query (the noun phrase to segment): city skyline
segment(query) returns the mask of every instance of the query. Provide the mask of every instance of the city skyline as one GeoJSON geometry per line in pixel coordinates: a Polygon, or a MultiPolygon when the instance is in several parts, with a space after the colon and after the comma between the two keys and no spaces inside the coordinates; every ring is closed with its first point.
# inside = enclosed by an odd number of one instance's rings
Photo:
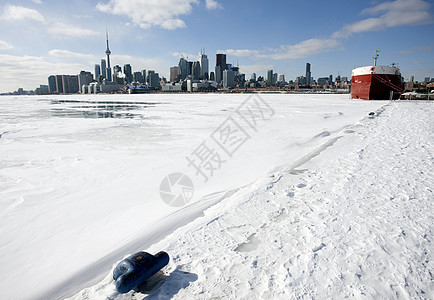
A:
{"type": "Polygon", "coordinates": [[[266,78],[268,69],[284,75],[287,81],[306,74],[306,61],[312,64],[312,77],[317,78],[332,75],[351,76],[352,67],[372,64],[373,50],[381,49],[379,64],[399,63],[404,79],[413,76],[420,82],[425,77],[434,75],[434,42],[430,32],[434,29],[431,3],[420,0],[374,1],[369,4],[357,3],[343,3],[335,1],[309,3],[309,7],[301,3],[293,4],[277,0],[272,5],[255,1],[233,3],[228,1],[167,0],[159,4],[149,1],[136,1],[136,8],[139,3],[148,3],[134,10],[128,3],[121,6],[119,0],[91,1],[74,1],[67,3],[43,0],[28,1],[17,1],[0,6],[0,19],[2,26],[11,25],[0,35],[0,61],[4,62],[3,77],[0,81],[0,92],[8,92],[20,88],[33,89],[42,84],[47,84],[48,75],[59,74],[77,74],[83,70],[94,73],[94,66],[105,58],[106,26],[110,35],[111,65],[131,64],[133,70],[151,69],[170,79],[169,68],[175,66],[181,56],[196,61],[200,53],[206,54],[209,61],[210,72],[214,70],[216,53],[225,53],[229,64],[240,65],[240,70],[248,79],[252,73],[266,78]],[[297,21],[304,20],[303,26],[298,26],[297,21]],[[334,19],[335,15],[340,15],[341,20],[334,19]],[[406,43],[400,42],[402,36],[406,43]],[[177,5],[175,10],[170,8],[177,5]]]}

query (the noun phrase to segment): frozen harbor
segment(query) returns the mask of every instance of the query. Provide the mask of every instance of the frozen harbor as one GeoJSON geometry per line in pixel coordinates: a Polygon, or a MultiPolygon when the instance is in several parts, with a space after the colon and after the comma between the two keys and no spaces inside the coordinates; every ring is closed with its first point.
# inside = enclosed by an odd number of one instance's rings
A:
{"type": "Polygon", "coordinates": [[[76,294],[75,298],[143,298],[143,294],[116,295],[109,273],[114,264],[128,254],[140,250],[155,252],[166,250],[172,258],[157,284],[144,292],[154,296],[187,298],[202,297],[287,298],[292,296],[327,297],[368,295],[374,297],[428,298],[433,291],[431,270],[432,234],[432,154],[433,138],[432,103],[383,102],[349,100],[347,95],[263,95],[251,98],[247,95],[150,95],[2,97],[0,115],[0,262],[3,270],[0,281],[5,298],[59,298],[72,295],[87,286],[95,285],[76,294]],[[185,206],[169,206],[162,200],[161,184],[166,176],[174,173],[186,174],[195,184],[185,206]],[[229,125],[238,130],[237,138],[222,148],[222,133],[229,125]],[[208,149],[214,165],[197,169],[197,159],[208,149]],[[252,120],[247,113],[249,101],[257,101],[262,107],[252,120]],[[375,116],[367,117],[374,110],[375,116]]]}

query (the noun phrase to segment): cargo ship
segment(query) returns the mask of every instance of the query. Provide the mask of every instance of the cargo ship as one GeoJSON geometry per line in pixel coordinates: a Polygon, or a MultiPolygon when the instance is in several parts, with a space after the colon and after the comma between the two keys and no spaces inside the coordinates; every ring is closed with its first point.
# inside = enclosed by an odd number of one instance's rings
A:
{"type": "Polygon", "coordinates": [[[399,99],[400,94],[404,92],[402,85],[402,77],[399,68],[393,64],[392,66],[377,66],[378,52],[376,49],[375,53],[373,66],[366,66],[353,69],[352,73],[351,88],[351,98],[355,99],[374,100],[384,100],[399,99]]]}

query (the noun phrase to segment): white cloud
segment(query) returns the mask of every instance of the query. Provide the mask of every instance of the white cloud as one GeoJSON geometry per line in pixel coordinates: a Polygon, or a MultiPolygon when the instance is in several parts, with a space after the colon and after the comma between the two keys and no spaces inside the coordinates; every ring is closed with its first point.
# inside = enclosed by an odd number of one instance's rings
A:
{"type": "Polygon", "coordinates": [[[82,59],[91,60],[95,60],[95,58],[94,56],[89,54],[85,54],[74,52],[72,52],[68,50],[53,49],[48,52],[50,56],[62,58],[72,58],[77,59],[75,58],[82,59]]]}
{"type": "Polygon", "coordinates": [[[271,64],[253,64],[251,65],[241,65],[240,68],[240,72],[247,74],[246,79],[250,78],[250,76],[252,73],[256,73],[258,77],[260,72],[265,74],[268,70],[275,69],[275,66],[271,64]]]}
{"type": "Polygon", "coordinates": [[[40,22],[45,22],[45,20],[43,16],[36,10],[20,6],[17,6],[8,4],[4,7],[3,12],[4,13],[0,16],[0,20],[1,19],[9,21],[17,21],[32,20],[40,22]]]}
{"type": "Polygon", "coordinates": [[[97,32],[93,31],[89,29],[82,28],[67,24],[63,23],[55,23],[51,25],[50,26],[48,30],[49,30],[52,34],[63,37],[81,37],[94,36],[100,34],[97,32]]]}
{"type": "Polygon", "coordinates": [[[13,46],[8,43],[4,41],[0,40],[0,50],[9,50],[14,48],[13,46]]]}
{"type": "Polygon", "coordinates": [[[218,2],[214,0],[206,0],[206,7],[208,10],[221,9],[222,7],[222,5],[218,2]]]}
{"type": "Polygon", "coordinates": [[[188,59],[186,58],[191,59],[195,59],[198,55],[193,54],[185,52],[173,52],[172,55],[173,57],[180,58],[182,57],[188,59]]]}
{"type": "Polygon", "coordinates": [[[33,0],[31,1],[37,4],[42,4],[42,1],[40,0],[33,0]]]}
{"type": "Polygon", "coordinates": [[[217,53],[226,53],[226,54],[240,57],[241,56],[249,56],[253,58],[262,59],[284,60],[291,59],[297,59],[304,58],[316,54],[330,51],[340,47],[341,44],[338,40],[330,38],[328,39],[317,39],[309,39],[293,45],[284,45],[277,49],[270,48],[265,51],[254,50],[244,49],[239,50],[233,49],[222,50],[218,50],[217,53]]]}
{"type": "Polygon", "coordinates": [[[2,78],[0,88],[0,92],[6,92],[15,90],[20,87],[27,89],[33,89],[37,87],[41,84],[47,84],[48,76],[58,74],[68,74],[73,75],[77,74],[82,70],[87,70],[92,66],[90,65],[71,63],[67,63],[49,62],[45,57],[29,56],[24,56],[4,55],[0,54],[0,60],[2,63],[2,78]]]}
{"type": "Polygon", "coordinates": [[[192,4],[197,4],[199,0],[132,0],[128,1],[120,0],[109,0],[108,3],[99,2],[96,7],[99,11],[116,15],[126,16],[130,18],[133,24],[145,29],[149,28],[152,26],[159,26],[165,29],[172,30],[178,28],[186,27],[185,22],[178,17],[190,14],[192,10],[192,4]]]}
{"type": "Polygon", "coordinates": [[[408,25],[417,25],[433,23],[433,16],[428,11],[431,5],[430,3],[422,0],[395,0],[397,1],[386,2],[370,8],[363,10],[362,14],[376,15],[380,14],[380,16],[365,19],[345,26],[342,30],[336,32],[331,36],[334,38],[345,38],[355,33],[383,30],[392,27],[408,25]]]}
{"type": "Polygon", "coordinates": [[[341,45],[336,39],[317,39],[315,38],[306,40],[294,45],[288,45],[282,46],[277,53],[269,55],[264,55],[276,60],[289,59],[296,59],[308,57],[308,56],[333,50],[337,48],[341,45]]]}
{"type": "Polygon", "coordinates": [[[254,56],[259,54],[259,51],[255,50],[243,49],[228,49],[224,50],[218,50],[217,53],[225,53],[232,56],[241,57],[250,56],[254,56]]]}

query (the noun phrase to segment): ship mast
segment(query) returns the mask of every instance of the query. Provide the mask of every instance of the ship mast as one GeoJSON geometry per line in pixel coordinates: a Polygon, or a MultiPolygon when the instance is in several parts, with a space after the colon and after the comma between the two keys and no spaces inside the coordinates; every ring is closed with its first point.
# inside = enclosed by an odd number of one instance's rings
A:
{"type": "Polygon", "coordinates": [[[378,56],[379,58],[378,52],[381,52],[377,50],[373,51],[375,52],[374,61],[374,66],[376,66],[377,60],[378,56]]]}

